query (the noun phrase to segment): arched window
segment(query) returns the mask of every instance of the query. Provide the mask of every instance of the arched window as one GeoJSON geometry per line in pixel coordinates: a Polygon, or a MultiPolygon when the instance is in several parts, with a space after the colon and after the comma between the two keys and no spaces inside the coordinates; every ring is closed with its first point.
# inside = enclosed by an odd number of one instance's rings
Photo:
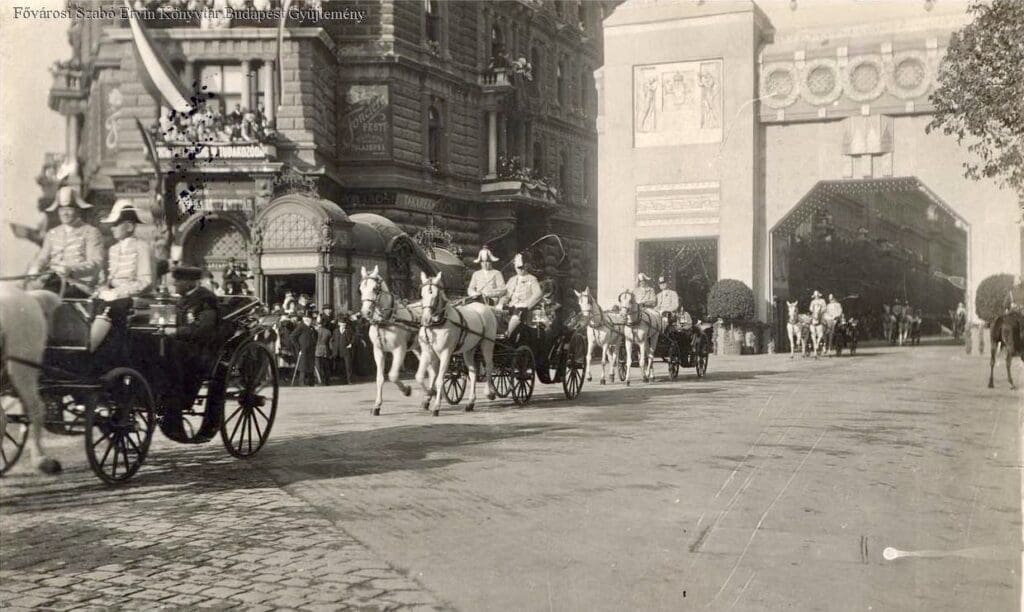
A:
{"type": "Polygon", "coordinates": [[[437,0],[424,0],[425,18],[425,29],[427,42],[441,43],[441,13],[440,2],[437,0]]]}
{"type": "Polygon", "coordinates": [[[540,49],[536,46],[531,48],[531,55],[530,60],[531,68],[532,84],[535,90],[540,88],[541,78],[542,80],[542,54],[540,49]]]}
{"type": "Polygon", "coordinates": [[[563,17],[563,4],[562,0],[555,0],[554,4],[556,12],[559,17],[563,17]]]}
{"type": "Polygon", "coordinates": [[[532,170],[535,177],[543,178],[544,174],[544,165],[543,144],[539,141],[535,141],[533,145],[533,149],[532,170]]]}
{"type": "Polygon", "coordinates": [[[557,88],[556,92],[558,105],[565,106],[565,90],[566,88],[565,83],[566,79],[564,67],[564,63],[561,61],[557,64],[556,71],[557,88]]]}
{"type": "Polygon", "coordinates": [[[502,31],[498,24],[493,24],[491,31],[491,60],[492,66],[499,67],[504,67],[504,57],[506,52],[504,44],[504,39],[502,31]]]}
{"type": "Polygon", "coordinates": [[[431,106],[428,111],[428,162],[436,169],[440,169],[442,162],[444,127],[441,113],[436,106],[431,106]]]}

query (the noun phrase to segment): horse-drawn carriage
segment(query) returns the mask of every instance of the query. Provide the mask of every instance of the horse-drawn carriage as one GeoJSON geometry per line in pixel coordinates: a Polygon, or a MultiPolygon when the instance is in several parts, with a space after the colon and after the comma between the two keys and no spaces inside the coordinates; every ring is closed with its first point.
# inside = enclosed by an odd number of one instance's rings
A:
{"type": "MultiPolygon", "coordinates": [[[[693,368],[698,378],[706,376],[711,346],[709,335],[712,325],[699,322],[693,326],[685,326],[677,318],[669,320],[664,333],[660,335],[654,354],[655,358],[660,358],[668,367],[668,373],[671,380],[677,380],[681,368],[693,368]]],[[[623,341],[618,348],[617,371],[620,380],[625,380],[627,364],[634,366],[639,366],[639,355],[638,346],[634,344],[631,359],[626,361],[626,345],[623,341]]]]}
{"type": "MultiPolygon", "coordinates": [[[[89,350],[89,329],[95,303],[87,299],[63,299],[51,317],[50,334],[41,364],[8,355],[6,360],[40,370],[38,389],[45,406],[45,430],[62,435],[84,435],[86,455],[91,469],[102,481],[113,484],[128,481],[144,463],[156,427],[175,442],[186,444],[204,443],[219,434],[228,452],[239,459],[254,456],[268,439],[276,414],[278,398],[278,371],[272,354],[258,339],[266,328],[261,318],[259,302],[253,297],[233,296],[219,298],[220,322],[213,341],[197,354],[186,357],[188,371],[201,374],[189,379],[196,391],[183,399],[180,385],[170,373],[181,364],[172,363],[173,343],[163,332],[177,325],[175,304],[168,299],[134,299],[127,329],[111,335],[95,354],[89,350]]],[[[6,411],[7,427],[0,445],[0,475],[17,463],[29,437],[31,414],[24,402],[17,402],[21,409],[6,411]]],[[[17,396],[5,370],[2,391],[3,395],[17,396]]]]}
{"type": "MultiPolygon", "coordinates": [[[[574,399],[580,394],[583,384],[587,358],[587,340],[576,326],[541,306],[530,311],[511,339],[502,331],[495,337],[495,345],[491,389],[499,398],[511,397],[515,405],[523,405],[531,399],[537,381],[546,384],[561,384],[566,399],[574,399]]],[[[468,369],[461,355],[455,354],[452,358],[442,386],[444,397],[452,405],[458,404],[463,398],[468,380],[468,369]]],[[[507,315],[495,310],[501,329],[507,328],[507,315]]],[[[475,356],[479,365],[481,357],[477,350],[475,356]]]]}

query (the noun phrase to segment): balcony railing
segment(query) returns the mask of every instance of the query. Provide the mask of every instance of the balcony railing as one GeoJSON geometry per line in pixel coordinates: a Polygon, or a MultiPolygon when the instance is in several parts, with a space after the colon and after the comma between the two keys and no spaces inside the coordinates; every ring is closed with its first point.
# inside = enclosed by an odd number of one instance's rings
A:
{"type": "Polygon", "coordinates": [[[512,84],[510,77],[509,70],[504,68],[496,68],[480,76],[480,85],[486,90],[494,91],[511,88],[512,84]]]}

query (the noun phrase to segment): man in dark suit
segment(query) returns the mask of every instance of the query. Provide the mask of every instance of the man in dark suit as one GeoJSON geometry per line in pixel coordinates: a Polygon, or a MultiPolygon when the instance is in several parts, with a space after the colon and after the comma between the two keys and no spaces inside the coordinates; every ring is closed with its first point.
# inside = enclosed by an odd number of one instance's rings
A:
{"type": "Polygon", "coordinates": [[[298,376],[300,385],[311,385],[315,364],[315,355],[317,340],[317,334],[312,325],[312,317],[305,313],[300,322],[291,333],[291,340],[297,353],[296,362],[296,372],[298,376]]]}
{"type": "Polygon", "coordinates": [[[211,369],[210,358],[219,329],[220,319],[217,297],[208,289],[201,287],[202,269],[190,267],[176,267],[172,272],[175,288],[179,297],[176,304],[177,325],[164,331],[165,335],[173,339],[168,345],[169,355],[167,372],[169,377],[169,393],[164,432],[173,438],[175,434],[182,434],[180,418],[173,418],[192,403],[211,369]]]}
{"type": "Polygon", "coordinates": [[[331,341],[333,356],[339,361],[338,365],[339,373],[344,372],[346,384],[352,384],[352,369],[353,351],[355,340],[355,335],[347,313],[343,313],[337,320],[337,330],[332,336],[331,341]]]}

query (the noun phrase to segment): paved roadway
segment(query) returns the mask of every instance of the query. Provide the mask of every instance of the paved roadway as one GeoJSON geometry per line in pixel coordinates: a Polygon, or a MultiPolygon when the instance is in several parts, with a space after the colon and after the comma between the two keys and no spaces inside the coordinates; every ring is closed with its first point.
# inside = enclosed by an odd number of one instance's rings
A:
{"type": "Polygon", "coordinates": [[[778,356],[712,358],[708,379],[698,381],[688,369],[675,383],[587,386],[577,402],[560,400],[560,387],[542,387],[526,409],[484,400],[471,415],[453,408],[435,419],[388,387],[383,416],[371,418],[372,386],[286,390],[271,444],[251,463],[234,462],[216,445],[185,449],[162,440],[132,487],[115,493],[92,483],[76,440],[54,442],[69,470],[59,481],[18,470],[0,486],[0,606],[42,604],[144,607],[193,605],[391,609],[412,606],[469,610],[1020,610],[1021,480],[1019,441],[1024,402],[1002,382],[996,390],[986,390],[987,362],[949,346],[863,348],[855,358],[813,360],[778,356]],[[915,554],[887,560],[882,553],[888,547],[915,554]]]}

